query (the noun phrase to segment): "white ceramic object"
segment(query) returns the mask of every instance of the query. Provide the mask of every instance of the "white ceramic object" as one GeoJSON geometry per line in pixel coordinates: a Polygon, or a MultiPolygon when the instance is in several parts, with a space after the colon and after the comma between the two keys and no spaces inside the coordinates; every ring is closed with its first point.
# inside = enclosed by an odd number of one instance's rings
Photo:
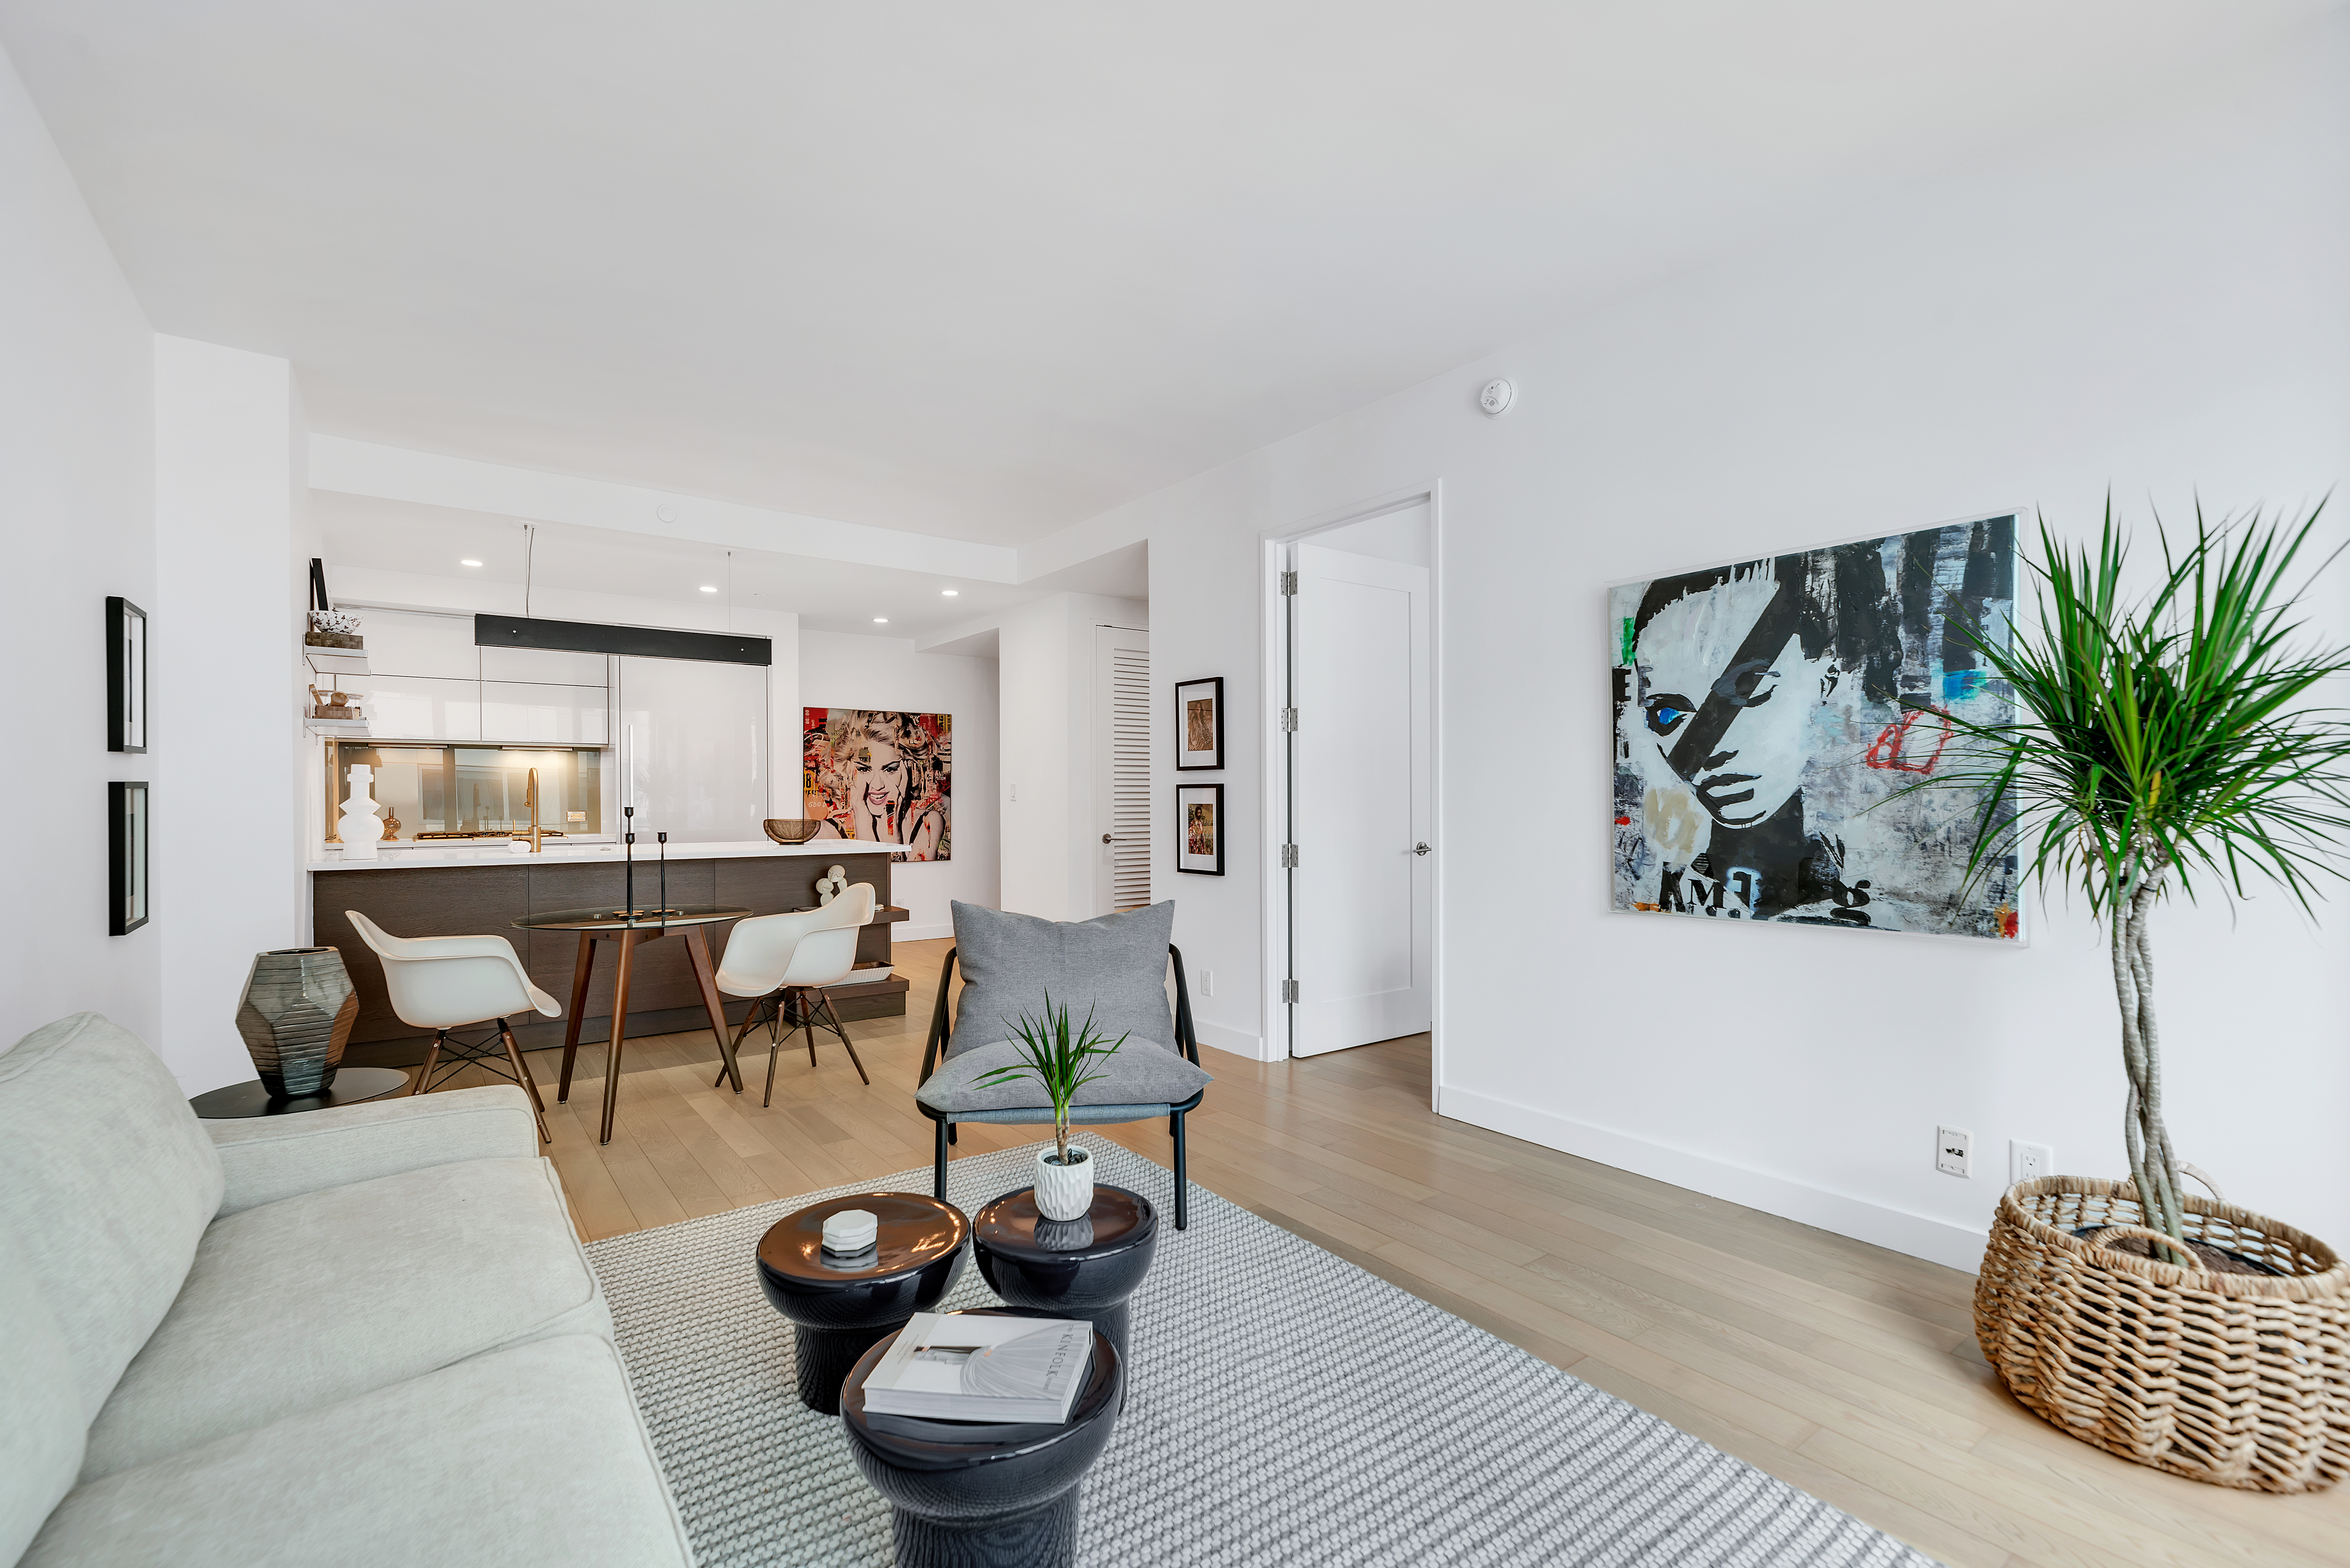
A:
{"type": "Polygon", "coordinates": [[[344,861],[376,859],[384,825],[375,814],[381,808],[371,797],[372,769],[370,764],[358,763],[348,767],[349,794],[341,806],[338,829],[344,861]]]}
{"type": "Polygon", "coordinates": [[[848,1210],[828,1216],[823,1225],[822,1244],[824,1251],[853,1255],[877,1244],[879,1218],[869,1210],[848,1210]]]}
{"type": "Polygon", "coordinates": [[[1055,1162],[1055,1151],[1049,1147],[1039,1151],[1036,1159],[1035,1189],[1038,1211],[1046,1219],[1059,1221],[1073,1220],[1088,1213],[1093,1197],[1095,1163],[1088,1151],[1073,1142],[1070,1146],[1071,1164],[1065,1167],[1055,1162]]]}

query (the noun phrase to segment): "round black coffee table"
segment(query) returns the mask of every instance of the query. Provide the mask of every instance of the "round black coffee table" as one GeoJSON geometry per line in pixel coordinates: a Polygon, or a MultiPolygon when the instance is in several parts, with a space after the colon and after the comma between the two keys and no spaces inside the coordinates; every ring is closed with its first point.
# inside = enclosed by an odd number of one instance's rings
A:
{"type": "Polygon", "coordinates": [[[767,1299],[795,1327],[795,1372],[800,1397],[808,1407],[827,1415],[838,1413],[841,1382],[869,1345],[900,1329],[915,1313],[933,1308],[960,1274],[970,1225],[961,1210],[927,1196],[902,1192],[871,1192],[827,1199],[788,1214],[763,1236],[756,1251],[756,1272],[767,1299]],[[868,1210],[878,1218],[876,1245],[848,1259],[830,1257],[822,1250],[822,1231],[827,1216],[851,1210],[868,1210]]]}
{"type": "Polygon", "coordinates": [[[1088,1320],[1115,1345],[1122,1361],[1128,1356],[1129,1297],[1147,1274],[1156,1248],[1155,1208],[1137,1192],[1097,1184],[1088,1213],[1079,1220],[1055,1221],[1043,1218],[1035,1205],[1033,1187],[1008,1193],[985,1205],[972,1216],[973,1248],[982,1276],[1008,1305],[1043,1314],[1088,1320]]]}
{"type": "Polygon", "coordinates": [[[1087,1378],[1063,1425],[987,1425],[870,1414],[864,1407],[864,1384],[891,1342],[888,1338],[866,1351],[841,1388],[841,1416],[858,1469],[891,1503],[896,1560],[900,1568],[1068,1568],[1074,1561],[1080,1480],[1109,1441],[1123,1399],[1123,1363],[1115,1347],[1097,1331],[1087,1378]]]}
{"type": "Polygon", "coordinates": [[[200,1119],[238,1119],[294,1114],[364,1102],[387,1096],[408,1086],[410,1075],[398,1069],[338,1067],[333,1083],[320,1094],[274,1099],[258,1078],[211,1091],[193,1097],[190,1103],[200,1119]]]}

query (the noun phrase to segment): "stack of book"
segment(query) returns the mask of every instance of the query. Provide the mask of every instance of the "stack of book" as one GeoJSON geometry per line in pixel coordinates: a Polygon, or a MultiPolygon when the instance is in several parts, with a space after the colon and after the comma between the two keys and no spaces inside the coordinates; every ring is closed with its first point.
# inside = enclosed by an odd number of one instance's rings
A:
{"type": "Polygon", "coordinates": [[[1090,1322],[1012,1315],[923,1313],[913,1317],[864,1383],[865,1407],[873,1416],[924,1418],[930,1421],[1043,1425],[1064,1424],[1090,1367],[1094,1334],[1090,1322]]]}

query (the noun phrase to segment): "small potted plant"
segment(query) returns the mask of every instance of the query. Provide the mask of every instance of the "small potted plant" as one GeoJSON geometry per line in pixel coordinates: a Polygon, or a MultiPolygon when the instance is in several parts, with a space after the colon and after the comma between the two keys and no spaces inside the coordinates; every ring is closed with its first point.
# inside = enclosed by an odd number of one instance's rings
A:
{"type": "Polygon", "coordinates": [[[1944,715],[1960,737],[1957,764],[1912,788],[1961,787],[1981,793],[1969,873],[2014,850],[2029,880],[2077,892],[2107,925],[2126,1078],[2126,1182],[2055,1175],[2014,1185],[2000,1200],[1974,1298],[1977,1336],[1986,1357],[2022,1403],[2072,1435],[2146,1465],[2220,1485],[2285,1492],[2329,1487],[2350,1468],[2350,1271],[2325,1243],[2255,1212],[2189,1194],[2166,1123],[2154,1005],[2150,919],[2163,898],[2214,888],[2241,896],[2251,875],[2281,886],[2305,907],[2350,833],[2350,725],[2316,699],[2319,681],[2350,671],[2350,647],[2308,645],[2296,611],[2307,586],[2287,581],[2318,519],[2197,523],[2191,544],[2161,539],[2164,569],[2141,599],[2124,595],[2126,546],[2109,507],[2095,547],[2063,548],[2043,522],[2037,627],[2013,630],[1950,618],[2016,704],[2012,722],[1988,724],[1944,715]]]}
{"type": "Polygon", "coordinates": [[[987,1075],[977,1082],[983,1086],[1030,1075],[1049,1097],[1054,1115],[1055,1149],[1037,1154],[1035,1189],[1038,1210],[1047,1220],[1062,1221],[1082,1218],[1090,1209],[1094,1185],[1093,1163],[1087,1149],[1070,1144],[1070,1108],[1076,1091],[1105,1074],[1087,1065],[1093,1059],[1112,1054],[1124,1044],[1127,1034],[1107,1042],[1095,1030],[1091,1010],[1082,1024],[1073,1025],[1068,1007],[1054,1005],[1046,992],[1041,1020],[1024,1012],[1016,1024],[1006,1023],[1026,1060],[987,1075]]]}

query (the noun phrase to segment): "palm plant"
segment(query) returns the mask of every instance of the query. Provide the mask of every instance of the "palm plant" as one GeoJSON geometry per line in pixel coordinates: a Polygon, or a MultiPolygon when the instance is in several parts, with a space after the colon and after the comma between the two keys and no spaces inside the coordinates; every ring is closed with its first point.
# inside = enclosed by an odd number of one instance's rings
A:
{"type": "Polygon", "coordinates": [[[1069,1111],[1075,1094],[1086,1085],[1107,1075],[1086,1065],[1091,1059],[1113,1054],[1129,1036],[1123,1033],[1115,1042],[1103,1043],[1106,1037],[1095,1031],[1091,1009],[1081,1025],[1072,1026],[1069,1008],[1055,1006],[1047,991],[1044,1000],[1044,1015],[1040,1020],[1024,1012],[1016,1023],[1006,1020],[1006,1027],[1021,1046],[1022,1062],[993,1071],[978,1080],[979,1085],[990,1085],[1024,1076],[1034,1077],[1048,1096],[1054,1112],[1057,1162],[1066,1166],[1069,1154],[1069,1111]]]}
{"type": "Polygon", "coordinates": [[[2163,1119],[2163,1082],[2155,1011],[2150,914],[2173,887],[2194,902],[2199,879],[2242,897],[2249,877],[2279,883],[2307,909],[2350,825],[2344,766],[2350,758],[2350,724],[2306,701],[2319,681],[2350,670],[2350,649],[2335,643],[2303,649],[2298,612],[2308,580],[2288,591],[2287,576],[2309,541],[2324,502],[2299,521],[2252,514],[2207,525],[2199,504],[2193,542],[2175,551],[2158,517],[2165,573],[2143,599],[2126,600],[2122,584],[2128,548],[2109,503],[2096,545],[2068,552],[2042,520],[2036,628],[2012,633],[1952,617],[1993,677],[2012,687],[2017,711],[2012,722],[1980,723],[1944,714],[1959,742],[1956,766],[1912,788],[1960,786],[1982,792],[1968,871],[1970,879],[2021,844],[2028,880],[2079,889],[2108,924],[2129,1091],[2124,1126],[2130,1168],[2148,1225],[2178,1242],[2178,1261],[2187,1262],[2178,1162],[2163,1119]]]}

